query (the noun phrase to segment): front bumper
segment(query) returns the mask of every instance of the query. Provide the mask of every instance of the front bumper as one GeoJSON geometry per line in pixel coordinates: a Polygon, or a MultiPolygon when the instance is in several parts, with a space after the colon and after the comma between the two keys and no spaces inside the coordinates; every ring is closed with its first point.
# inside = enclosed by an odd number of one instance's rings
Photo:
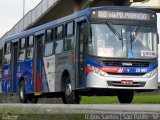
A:
{"type": "Polygon", "coordinates": [[[119,89],[123,89],[140,90],[153,90],[158,89],[158,72],[157,72],[153,75],[151,77],[137,76],[133,76],[117,75],[108,75],[104,77],[105,76],[101,76],[93,72],[90,72],[86,77],[86,87],[91,88],[98,88],[119,89]],[[121,84],[122,79],[123,80],[132,80],[133,82],[133,84],[131,85],[127,85],[121,84]]]}

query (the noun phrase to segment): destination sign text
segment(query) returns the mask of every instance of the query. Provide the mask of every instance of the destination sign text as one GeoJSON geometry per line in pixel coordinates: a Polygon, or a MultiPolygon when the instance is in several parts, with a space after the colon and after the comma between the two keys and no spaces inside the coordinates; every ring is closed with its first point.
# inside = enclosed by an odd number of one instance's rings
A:
{"type": "Polygon", "coordinates": [[[137,12],[120,11],[111,11],[103,10],[99,10],[97,11],[93,11],[91,16],[92,18],[101,19],[115,19],[130,20],[137,20],[146,21],[150,21],[150,19],[151,15],[147,13],[137,12]]]}

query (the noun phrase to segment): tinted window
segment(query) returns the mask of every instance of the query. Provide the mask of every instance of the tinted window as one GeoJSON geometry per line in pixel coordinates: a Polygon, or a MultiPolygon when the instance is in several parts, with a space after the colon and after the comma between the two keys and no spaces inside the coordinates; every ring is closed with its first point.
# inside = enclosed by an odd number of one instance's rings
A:
{"type": "Polygon", "coordinates": [[[46,43],[45,46],[45,56],[49,56],[52,55],[53,51],[53,42],[49,42],[51,43],[46,43]]]}
{"type": "Polygon", "coordinates": [[[5,46],[4,51],[4,55],[3,64],[10,64],[11,60],[11,43],[6,43],[5,46]]]}
{"type": "Polygon", "coordinates": [[[20,48],[24,48],[26,43],[25,38],[22,38],[20,41],[20,48]]]}
{"type": "Polygon", "coordinates": [[[10,64],[11,58],[11,54],[5,54],[4,59],[4,64],[10,64]]]}
{"type": "Polygon", "coordinates": [[[56,41],[56,45],[55,52],[57,54],[62,53],[63,47],[63,40],[58,40],[60,41],[56,41]]]}
{"type": "Polygon", "coordinates": [[[58,28],[57,26],[56,33],[56,39],[61,39],[63,36],[63,26],[59,26],[58,28]]]}
{"type": "Polygon", "coordinates": [[[7,54],[11,52],[11,43],[7,43],[5,46],[5,54],[7,54]]]}
{"type": "Polygon", "coordinates": [[[51,41],[52,39],[52,30],[47,30],[46,35],[46,41],[51,41]]]}
{"type": "Polygon", "coordinates": [[[73,22],[71,22],[66,25],[67,29],[67,36],[73,35],[74,33],[74,26],[73,22]]]}
{"type": "Polygon", "coordinates": [[[26,53],[26,59],[29,60],[33,58],[33,48],[27,48],[26,53]]]}
{"type": "Polygon", "coordinates": [[[20,50],[18,54],[18,61],[24,61],[25,57],[25,50],[20,50]]]}
{"type": "Polygon", "coordinates": [[[65,51],[72,50],[73,37],[65,39],[64,48],[65,51]]]}
{"type": "Polygon", "coordinates": [[[33,36],[29,36],[28,46],[29,44],[29,46],[33,46],[34,44],[34,37],[33,36]]]}

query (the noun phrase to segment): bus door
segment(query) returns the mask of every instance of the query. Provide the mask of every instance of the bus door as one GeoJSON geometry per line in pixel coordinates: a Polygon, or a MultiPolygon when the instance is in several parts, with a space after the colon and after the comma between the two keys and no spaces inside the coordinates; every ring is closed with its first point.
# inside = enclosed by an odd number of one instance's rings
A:
{"type": "Polygon", "coordinates": [[[11,80],[11,93],[15,93],[16,92],[16,88],[18,88],[18,86],[16,85],[18,85],[16,81],[17,77],[17,58],[18,46],[18,42],[16,42],[12,44],[12,52],[11,59],[12,57],[11,64],[11,77],[12,75],[11,80]]]}
{"type": "Polygon", "coordinates": [[[76,85],[79,89],[79,87],[84,87],[86,83],[85,80],[85,42],[86,44],[85,40],[86,42],[85,33],[85,29],[86,21],[82,21],[84,22],[78,22],[77,25],[77,34],[76,49],[76,85]]]}
{"type": "Polygon", "coordinates": [[[34,59],[34,68],[33,66],[34,70],[33,69],[34,73],[34,90],[35,94],[39,95],[42,91],[42,84],[43,74],[42,74],[44,69],[42,68],[43,66],[43,50],[44,46],[43,48],[44,44],[44,34],[40,34],[40,35],[35,36],[35,44],[34,59]]]}

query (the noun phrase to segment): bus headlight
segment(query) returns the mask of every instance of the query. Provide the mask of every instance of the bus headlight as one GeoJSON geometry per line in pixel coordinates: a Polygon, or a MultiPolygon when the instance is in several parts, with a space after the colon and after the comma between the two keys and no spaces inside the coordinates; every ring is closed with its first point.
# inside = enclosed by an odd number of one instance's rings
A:
{"type": "Polygon", "coordinates": [[[157,68],[155,69],[150,72],[145,74],[144,77],[150,77],[154,76],[157,72],[157,68]]]}
{"type": "Polygon", "coordinates": [[[101,76],[105,76],[107,73],[101,70],[100,74],[101,76]]]}
{"type": "Polygon", "coordinates": [[[107,73],[102,70],[98,68],[94,67],[94,73],[95,73],[101,76],[105,76],[107,73]]]}
{"type": "Polygon", "coordinates": [[[89,64],[88,63],[86,71],[91,72],[93,72],[100,76],[104,76],[108,74],[100,68],[93,66],[92,66],[89,64]]]}

